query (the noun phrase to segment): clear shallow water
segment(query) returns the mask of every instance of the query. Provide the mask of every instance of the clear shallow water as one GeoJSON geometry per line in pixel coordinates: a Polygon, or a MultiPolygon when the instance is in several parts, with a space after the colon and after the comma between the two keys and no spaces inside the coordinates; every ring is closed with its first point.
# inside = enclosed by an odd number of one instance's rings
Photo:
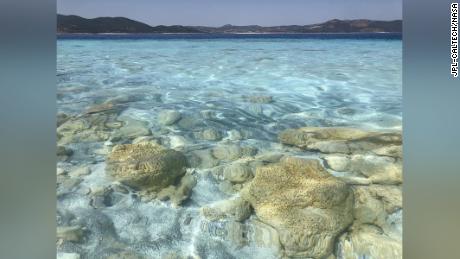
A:
{"type": "Polygon", "coordinates": [[[274,39],[152,40],[58,40],[58,89],[75,86],[82,86],[89,89],[78,94],[66,95],[57,102],[60,110],[73,113],[79,113],[96,99],[135,93],[144,96],[146,100],[134,105],[140,115],[146,119],[157,112],[158,108],[175,108],[187,113],[211,108],[221,114],[226,123],[235,126],[256,128],[268,134],[275,133],[279,128],[306,125],[343,125],[376,128],[392,128],[401,126],[401,55],[402,46],[400,40],[351,39],[274,39]],[[274,102],[269,105],[260,105],[245,102],[241,95],[273,95],[274,102]],[[160,93],[163,98],[163,106],[159,107],[148,102],[160,93]]]}
{"type": "MultiPolygon", "coordinates": [[[[130,103],[121,114],[148,122],[152,131],[158,130],[157,113],[165,109],[174,109],[198,122],[191,128],[172,127],[169,136],[183,136],[192,144],[214,145],[214,141],[202,141],[193,139],[193,132],[198,128],[213,128],[225,133],[235,129],[246,133],[247,141],[258,147],[261,153],[280,148],[276,136],[283,129],[307,126],[346,126],[382,130],[401,129],[402,43],[393,37],[336,37],[267,36],[261,35],[206,38],[201,35],[196,37],[172,36],[160,38],[122,37],[70,38],[57,41],[58,112],[79,115],[92,105],[114,97],[137,96],[136,101],[130,103]],[[244,96],[272,96],[273,103],[249,103],[244,96]],[[216,114],[207,120],[199,116],[204,110],[216,114]]],[[[84,225],[92,226],[93,232],[86,244],[74,247],[65,247],[64,251],[76,251],[89,258],[98,258],[106,252],[106,244],[90,242],[104,236],[111,236],[114,231],[117,241],[152,258],[160,257],[165,251],[181,249],[204,258],[256,258],[272,258],[272,251],[246,246],[239,250],[231,246],[225,224],[203,225],[197,211],[201,206],[230,197],[218,190],[216,180],[202,171],[197,174],[198,182],[187,205],[178,209],[162,202],[144,203],[129,195],[124,196],[113,206],[96,210],[91,209],[86,193],[87,189],[110,185],[110,180],[105,178],[103,157],[93,160],[82,154],[84,150],[100,148],[100,143],[80,143],[73,146],[76,151],[73,160],[60,166],[69,167],[90,163],[93,172],[74,189],[62,190],[58,202],[58,212],[61,223],[68,224],[67,213],[76,215],[84,225]],[[194,218],[189,225],[183,223],[188,217],[194,218]]]]}

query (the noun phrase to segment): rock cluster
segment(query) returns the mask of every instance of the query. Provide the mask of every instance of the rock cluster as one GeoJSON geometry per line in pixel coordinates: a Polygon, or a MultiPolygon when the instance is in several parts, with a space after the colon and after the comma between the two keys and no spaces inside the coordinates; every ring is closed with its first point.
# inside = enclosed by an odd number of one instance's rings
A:
{"type": "Polygon", "coordinates": [[[402,172],[402,138],[400,132],[372,132],[350,128],[316,128],[309,127],[305,128],[284,130],[279,136],[279,140],[284,144],[311,151],[319,151],[326,167],[330,169],[338,175],[340,179],[350,184],[354,196],[353,209],[353,225],[339,239],[335,254],[340,258],[355,258],[363,256],[373,258],[402,258],[401,235],[401,228],[402,192],[401,185],[403,181],[402,172]]]}
{"type": "Polygon", "coordinates": [[[98,112],[90,112],[80,116],[70,117],[57,128],[58,144],[64,145],[66,144],[80,142],[96,142],[105,141],[109,139],[113,129],[122,127],[123,124],[117,120],[117,115],[114,110],[109,110],[108,113],[98,112]]]}
{"type": "Polygon", "coordinates": [[[285,157],[278,163],[258,168],[255,177],[251,183],[241,191],[242,197],[251,204],[260,220],[276,229],[280,237],[280,241],[284,248],[287,256],[322,258],[332,253],[335,238],[352,223],[353,193],[347,184],[332,176],[323,168],[317,160],[309,160],[292,157],[285,157]]]}
{"type": "Polygon", "coordinates": [[[280,133],[279,140],[284,144],[295,146],[306,150],[319,151],[323,153],[339,153],[344,154],[371,153],[393,157],[401,157],[402,135],[398,132],[383,133],[379,132],[372,132],[350,128],[334,128],[336,127],[324,128],[306,127],[298,129],[289,129],[280,133]]]}

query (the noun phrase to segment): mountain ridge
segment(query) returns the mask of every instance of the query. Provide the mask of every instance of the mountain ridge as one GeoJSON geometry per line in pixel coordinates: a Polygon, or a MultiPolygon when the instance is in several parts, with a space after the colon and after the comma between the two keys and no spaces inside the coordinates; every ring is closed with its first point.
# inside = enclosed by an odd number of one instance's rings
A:
{"type": "Polygon", "coordinates": [[[65,34],[80,33],[230,33],[326,33],[330,33],[391,32],[402,32],[402,20],[385,21],[381,21],[365,19],[343,20],[335,19],[320,23],[308,25],[292,25],[270,26],[249,25],[239,26],[228,24],[219,27],[203,26],[191,26],[175,25],[169,26],[161,25],[153,26],[124,17],[100,17],[88,19],[75,15],[63,15],[57,14],[57,32],[65,34]]]}

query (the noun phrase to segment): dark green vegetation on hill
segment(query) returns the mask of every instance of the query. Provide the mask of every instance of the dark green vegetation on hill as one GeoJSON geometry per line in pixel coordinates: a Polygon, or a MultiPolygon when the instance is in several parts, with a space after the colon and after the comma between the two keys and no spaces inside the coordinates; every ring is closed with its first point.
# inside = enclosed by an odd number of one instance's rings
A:
{"type": "Polygon", "coordinates": [[[143,23],[122,17],[101,17],[92,19],[88,19],[73,15],[57,15],[57,32],[60,33],[197,33],[201,32],[193,28],[175,25],[176,26],[157,26],[153,27],[143,23]]]}

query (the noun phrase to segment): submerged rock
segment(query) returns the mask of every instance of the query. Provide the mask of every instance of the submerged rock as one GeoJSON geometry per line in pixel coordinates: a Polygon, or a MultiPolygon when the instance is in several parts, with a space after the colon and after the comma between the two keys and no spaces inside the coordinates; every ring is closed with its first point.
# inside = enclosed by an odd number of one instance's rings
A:
{"type": "Polygon", "coordinates": [[[394,239],[384,234],[377,228],[371,225],[362,225],[352,229],[352,231],[341,236],[338,242],[337,253],[337,258],[341,259],[350,258],[390,258],[395,259],[402,258],[402,245],[401,240],[394,239]]]}
{"type": "Polygon", "coordinates": [[[124,104],[132,102],[136,102],[144,100],[144,96],[140,95],[121,95],[123,96],[112,97],[114,98],[110,98],[104,103],[116,105],[124,104]]]}
{"type": "Polygon", "coordinates": [[[195,133],[195,137],[200,139],[214,141],[222,139],[222,134],[218,130],[211,128],[210,129],[206,129],[200,132],[195,133]]]}
{"type": "Polygon", "coordinates": [[[205,119],[211,120],[212,119],[216,119],[216,112],[212,110],[203,110],[201,111],[200,112],[201,116],[205,119]]]}
{"type": "Polygon", "coordinates": [[[59,160],[64,161],[68,160],[69,157],[73,155],[73,150],[64,146],[58,146],[57,149],[57,156],[59,160]]]}
{"type": "Polygon", "coordinates": [[[401,161],[391,157],[383,156],[377,156],[373,154],[365,155],[361,154],[360,154],[346,156],[342,155],[328,155],[323,157],[326,162],[327,166],[336,171],[343,172],[350,172],[356,175],[368,178],[372,183],[379,184],[399,184],[403,182],[402,171],[402,165],[401,161]]]}
{"type": "Polygon", "coordinates": [[[117,186],[118,185],[112,185],[114,186],[110,186],[99,188],[91,189],[90,196],[90,205],[94,208],[101,208],[110,207],[119,202],[122,198],[122,193],[126,194],[127,189],[123,190],[121,185],[117,186]]]}
{"type": "Polygon", "coordinates": [[[180,152],[174,150],[162,148],[162,146],[147,142],[135,144],[127,144],[115,146],[107,158],[106,172],[117,180],[129,186],[136,188],[145,188],[153,191],[157,191],[172,184],[185,173],[186,161],[185,156],[180,152]]]}
{"type": "Polygon", "coordinates": [[[80,142],[99,142],[108,140],[110,138],[111,132],[114,129],[110,125],[114,123],[117,124],[116,118],[116,114],[95,113],[93,114],[87,114],[83,116],[69,118],[68,120],[57,128],[58,140],[58,144],[64,144],[80,142]]]}
{"type": "Polygon", "coordinates": [[[220,162],[212,155],[212,151],[209,149],[203,149],[201,150],[194,150],[187,154],[188,158],[188,163],[190,167],[199,168],[211,168],[217,166],[220,162]]]}
{"type": "Polygon", "coordinates": [[[73,170],[68,173],[69,176],[78,178],[84,176],[89,175],[91,172],[91,170],[89,166],[85,165],[81,166],[80,166],[73,170]]]}
{"type": "Polygon", "coordinates": [[[242,197],[250,203],[261,221],[272,226],[278,231],[281,243],[287,256],[322,258],[332,253],[335,238],[352,223],[353,217],[352,213],[353,195],[348,185],[329,174],[320,164],[317,160],[309,160],[292,157],[285,157],[279,163],[257,168],[255,178],[241,191],[242,197]]]}
{"type": "Polygon", "coordinates": [[[63,113],[58,113],[57,116],[57,125],[58,127],[64,123],[70,118],[67,114],[63,113]]]}
{"type": "Polygon", "coordinates": [[[228,130],[228,134],[229,138],[228,136],[229,139],[234,141],[237,140],[242,140],[244,138],[241,132],[237,130],[233,129],[229,131],[228,130]]]}
{"type": "Polygon", "coordinates": [[[173,135],[168,137],[169,140],[169,144],[170,148],[174,149],[178,149],[182,148],[186,146],[191,143],[184,137],[179,135],[173,135]]]}
{"type": "Polygon", "coordinates": [[[275,163],[280,161],[280,160],[284,155],[284,154],[273,152],[268,152],[270,153],[265,153],[257,156],[256,159],[256,160],[260,161],[264,163],[275,163]]]}
{"type": "Polygon", "coordinates": [[[376,185],[372,185],[368,186],[357,186],[353,187],[354,197],[355,197],[354,208],[355,225],[364,224],[372,224],[377,226],[387,233],[391,232],[391,222],[389,222],[389,216],[402,208],[402,192],[401,187],[396,186],[376,185]]]}
{"type": "Polygon", "coordinates": [[[80,242],[82,239],[84,235],[84,229],[79,226],[65,226],[67,227],[62,226],[58,226],[57,229],[56,235],[58,239],[62,239],[63,241],[80,242]]]}
{"type": "Polygon", "coordinates": [[[277,254],[281,253],[281,249],[282,250],[279,236],[277,230],[270,226],[258,220],[251,219],[249,226],[248,235],[250,241],[254,242],[257,246],[262,247],[266,247],[274,250],[274,253],[277,254]]]}
{"type": "Polygon", "coordinates": [[[195,186],[197,182],[195,177],[194,176],[190,174],[186,174],[181,180],[179,184],[176,186],[172,185],[162,190],[158,193],[157,198],[160,200],[170,200],[171,202],[174,206],[178,206],[182,204],[182,202],[188,199],[190,195],[192,190],[195,186]]]}
{"type": "Polygon", "coordinates": [[[220,160],[226,160],[228,161],[235,160],[244,156],[253,156],[258,153],[257,152],[257,148],[252,147],[248,146],[242,147],[238,144],[218,144],[212,149],[212,153],[214,157],[220,160]]]}
{"type": "MultiPolygon", "coordinates": [[[[246,245],[248,241],[247,238],[247,231],[245,225],[239,222],[233,221],[205,221],[207,220],[201,222],[200,228],[203,233],[212,237],[217,238],[230,243],[236,248],[240,248],[246,245]]],[[[209,257],[212,258],[232,258],[227,256],[223,257],[209,257]]],[[[206,238],[207,242],[211,241],[213,238],[210,240],[206,238]]],[[[208,258],[207,256],[203,258],[208,258]]]]}
{"type": "Polygon", "coordinates": [[[85,114],[104,113],[111,112],[118,112],[122,109],[116,105],[112,103],[101,103],[103,104],[94,105],[88,108],[85,112],[85,114]]]}
{"type": "Polygon", "coordinates": [[[181,118],[177,123],[178,126],[184,130],[194,130],[198,128],[201,128],[206,126],[201,118],[202,117],[197,114],[192,114],[194,115],[182,116],[181,118]]]}
{"type": "Polygon", "coordinates": [[[319,151],[325,153],[340,153],[347,154],[356,153],[375,152],[381,155],[400,155],[393,149],[398,149],[393,146],[401,146],[402,142],[402,138],[401,133],[397,132],[384,133],[380,132],[372,132],[351,128],[323,127],[304,127],[306,128],[290,129],[284,131],[279,134],[279,139],[283,144],[292,145],[307,150],[319,151]],[[388,148],[387,152],[382,148],[384,147],[388,148]]]}
{"type": "Polygon", "coordinates": [[[243,221],[247,219],[251,214],[251,208],[249,203],[240,198],[234,198],[236,199],[225,200],[217,202],[208,206],[202,208],[201,211],[202,215],[209,220],[213,221],[223,219],[231,219],[237,221],[243,221]]]}
{"type": "Polygon", "coordinates": [[[180,112],[173,110],[162,110],[158,115],[158,121],[160,124],[167,125],[171,125],[175,123],[181,119],[181,117],[182,117],[180,112]]]}
{"type": "Polygon", "coordinates": [[[67,174],[67,171],[65,169],[58,167],[57,167],[56,171],[56,175],[59,176],[63,176],[67,174]]]}
{"type": "Polygon", "coordinates": [[[129,117],[121,116],[117,119],[123,122],[123,126],[118,129],[112,134],[112,138],[115,139],[134,139],[138,137],[147,136],[151,135],[151,132],[148,126],[148,123],[143,121],[136,120],[129,117]]]}
{"type": "Polygon", "coordinates": [[[157,139],[155,137],[151,136],[141,136],[139,137],[138,137],[134,139],[133,138],[132,144],[137,144],[143,142],[149,142],[155,144],[159,144],[157,139]]]}
{"type": "Polygon", "coordinates": [[[252,171],[250,167],[242,163],[234,163],[224,168],[223,173],[224,179],[229,181],[233,183],[241,183],[246,182],[251,176],[252,178],[252,171]]]}
{"type": "Polygon", "coordinates": [[[243,96],[243,100],[244,99],[249,102],[254,103],[260,103],[265,104],[273,102],[273,98],[272,96],[264,95],[253,95],[249,96],[243,96]]]}

